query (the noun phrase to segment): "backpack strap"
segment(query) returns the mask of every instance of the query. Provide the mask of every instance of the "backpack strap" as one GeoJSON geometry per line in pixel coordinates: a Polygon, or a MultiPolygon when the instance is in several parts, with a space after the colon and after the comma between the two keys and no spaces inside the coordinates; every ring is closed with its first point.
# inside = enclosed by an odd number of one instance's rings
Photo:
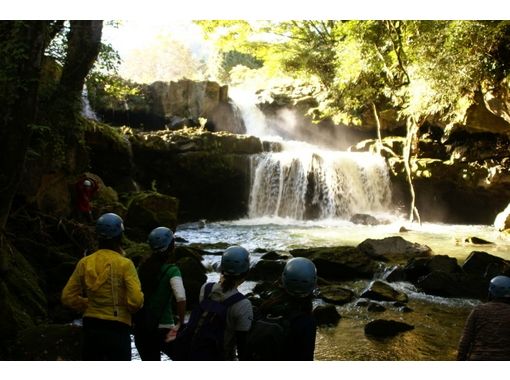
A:
{"type": "MultiPolygon", "coordinates": [[[[224,306],[229,307],[245,298],[246,298],[242,293],[238,292],[236,292],[236,293],[225,299],[221,302],[224,306]]],[[[204,296],[203,298],[204,300],[208,298],[210,294],[215,283],[211,282],[205,284],[204,291],[204,296]]]]}
{"type": "Polygon", "coordinates": [[[234,294],[226,299],[222,302],[227,308],[240,301],[246,298],[242,293],[238,292],[234,294]]]}
{"type": "Polygon", "coordinates": [[[207,282],[204,288],[204,294],[203,298],[205,299],[208,298],[211,292],[214,285],[213,281],[208,283],[207,282]]]}

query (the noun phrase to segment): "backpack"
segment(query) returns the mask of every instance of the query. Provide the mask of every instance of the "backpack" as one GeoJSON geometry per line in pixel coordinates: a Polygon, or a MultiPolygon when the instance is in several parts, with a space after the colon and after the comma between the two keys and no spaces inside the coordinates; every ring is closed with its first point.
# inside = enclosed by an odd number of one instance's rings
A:
{"type": "Polygon", "coordinates": [[[172,343],[171,356],[171,360],[224,360],[224,346],[223,346],[227,312],[229,307],[245,298],[243,294],[237,293],[222,301],[217,301],[213,300],[209,297],[214,283],[206,283],[204,290],[204,298],[192,311],[189,319],[186,325],[177,335],[176,340],[172,343]]]}
{"type": "Polygon", "coordinates": [[[246,339],[246,350],[248,360],[257,361],[275,361],[284,360],[285,351],[288,346],[291,330],[292,321],[299,316],[304,314],[299,311],[289,311],[287,310],[283,312],[272,314],[271,313],[255,315],[246,339]]]}

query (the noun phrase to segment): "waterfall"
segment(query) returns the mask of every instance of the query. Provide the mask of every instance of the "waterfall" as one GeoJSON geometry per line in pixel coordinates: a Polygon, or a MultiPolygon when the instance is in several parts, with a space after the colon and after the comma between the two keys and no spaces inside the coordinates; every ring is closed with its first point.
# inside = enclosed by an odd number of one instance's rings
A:
{"type": "Polygon", "coordinates": [[[347,218],[357,213],[379,213],[388,211],[391,200],[390,183],[387,167],[382,157],[368,153],[361,153],[325,151],[305,143],[283,143],[284,150],[277,153],[273,152],[253,156],[251,174],[252,183],[249,204],[249,217],[275,216],[297,219],[308,219],[347,218]]]}
{"type": "MultiPolygon", "coordinates": [[[[266,152],[251,157],[251,185],[248,215],[251,219],[266,216],[299,219],[325,219],[332,218],[347,219],[357,213],[386,213],[390,210],[391,196],[389,174],[384,158],[375,154],[328,150],[302,141],[286,141],[284,132],[294,129],[296,125],[276,125],[274,120],[267,121],[265,116],[256,106],[253,98],[232,90],[231,95],[242,113],[247,132],[266,141],[278,141],[282,149],[277,152],[266,152]]],[[[293,118],[289,115],[286,119],[279,119],[292,123],[293,118]]]]}
{"type": "Polygon", "coordinates": [[[84,117],[98,122],[98,118],[94,111],[92,110],[89,99],[88,98],[88,91],[86,87],[86,85],[84,85],[82,92],[82,110],[81,112],[84,117]]]}

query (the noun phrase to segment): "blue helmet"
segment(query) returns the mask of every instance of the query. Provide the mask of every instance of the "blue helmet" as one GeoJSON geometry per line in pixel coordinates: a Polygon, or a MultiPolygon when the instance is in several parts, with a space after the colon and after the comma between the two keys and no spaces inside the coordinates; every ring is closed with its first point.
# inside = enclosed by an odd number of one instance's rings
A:
{"type": "Polygon", "coordinates": [[[244,248],[240,246],[233,246],[226,249],[223,254],[221,260],[221,273],[228,275],[235,275],[233,276],[241,275],[249,271],[250,265],[249,252],[244,248]]]}
{"type": "Polygon", "coordinates": [[[510,298],[510,277],[500,275],[491,279],[489,286],[489,293],[490,297],[495,298],[510,298]]]}
{"type": "Polygon", "coordinates": [[[148,243],[154,252],[163,252],[167,250],[170,245],[174,242],[174,236],[172,232],[169,228],[165,227],[158,227],[153,229],[148,236],[148,243]]]}
{"type": "Polygon", "coordinates": [[[313,262],[305,258],[300,257],[296,258],[293,258],[287,261],[282,274],[282,281],[284,289],[291,295],[297,297],[305,297],[311,294],[316,287],[317,277],[317,271],[313,262]]]}
{"type": "Polygon", "coordinates": [[[96,223],[96,233],[97,237],[101,240],[107,240],[116,238],[121,236],[124,230],[123,221],[121,217],[114,213],[106,213],[99,217],[96,223]]]}

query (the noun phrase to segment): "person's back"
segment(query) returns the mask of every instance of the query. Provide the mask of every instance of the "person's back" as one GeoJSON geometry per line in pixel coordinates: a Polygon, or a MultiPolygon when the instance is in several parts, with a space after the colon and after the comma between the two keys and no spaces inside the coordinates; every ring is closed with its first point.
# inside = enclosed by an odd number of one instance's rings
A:
{"type": "Polygon", "coordinates": [[[132,316],[143,304],[143,296],[140,283],[133,262],[121,254],[120,240],[124,229],[122,220],[118,215],[109,213],[101,216],[96,223],[96,232],[98,236],[100,249],[92,254],[81,259],[63,290],[61,299],[63,304],[83,313],[83,360],[131,360],[130,335],[132,316]]]}
{"type": "Polygon", "coordinates": [[[268,299],[257,308],[251,330],[248,336],[247,346],[249,360],[278,361],[300,361],[313,360],[315,347],[316,333],[316,322],[312,312],[312,302],[310,297],[298,298],[290,296],[282,287],[272,292],[268,299]]]}
{"type": "Polygon", "coordinates": [[[458,360],[510,360],[510,297],[510,278],[505,276],[498,276],[491,280],[491,284],[489,290],[491,300],[489,302],[476,306],[470,314],[467,320],[459,345],[458,356],[458,360]]]}
{"type": "Polygon", "coordinates": [[[256,318],[253,323],[253,327],[248,335],[247,344],[247,353],[249,360],[287,360],[298,361],[313,360],[314,356],[317,325],[312,313],[312,301],[313,291],[316,286],[316,267],[310,260],[303,258],[295,258],[288,261],[282,274],[282,288],[278,289],[272,293],[268,300],[262,303],[256,313],[256,318]],[[265,334],[271,334],[272,337],[265,338],[265,334]],[[270,333],[272,328],[275,333],[270,333]]]}
{"type": "Polygon", "coordinates": [[[139,265],[138,272],[145,299],[145,303],[142,309],[135,314],[134,325],[135,344],[142,360],[150,360],[157,361],[161,360],[161,350],[165,348],[165,343],[174,337],[179,327],[184,321],[186,305],[186,296],[181,274],[179,269],[173,262],[173,257],[175,240],[172,231],[165,227],[157,227],[151,231],[148,237],[148,242],[152,250],[150,257],[139,265]],[[172,306],[174,299],[176,304],[177,319],[172,306]]]}
{"type": "Polygon", "coordinates": [[[236,360],[236,350],[240,361],[244,359],[244,346],[247,332],[250,328],[253,315],[252,303],[236,289],[244,280],[249,270],[250,264],[248,251],[241,247],[229,247],[223,254],[221,261],[221,275],[219,283],[207,283],[202,286],[199,298],[200,302],[193,310],[185,328],[179,333],[172,347],[171,359],[176,360],[236,360]]]}
{"type": "MultiPolygon", "coordinates": [[[[208,296],[212,301],[221,302],[234,298],[234,303],[227,308],[226,312],[225,327],[223,335],[223,360],[236,360],[237,333],[241,332],[246,332],[250,329],[253,316],[253,311],[251,302],[240,294],[236,287],[224,290],[221,283],[214,283],[208,296]]],[[[204,299],[205,287],[208,285],[206,284],[201,288],[200,301],[204,299]]]]}

